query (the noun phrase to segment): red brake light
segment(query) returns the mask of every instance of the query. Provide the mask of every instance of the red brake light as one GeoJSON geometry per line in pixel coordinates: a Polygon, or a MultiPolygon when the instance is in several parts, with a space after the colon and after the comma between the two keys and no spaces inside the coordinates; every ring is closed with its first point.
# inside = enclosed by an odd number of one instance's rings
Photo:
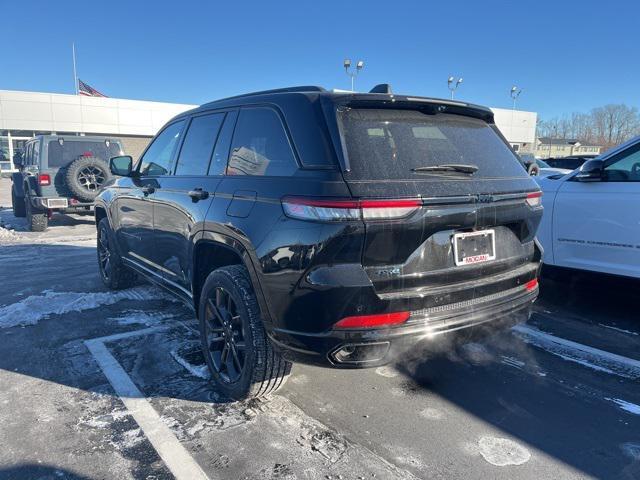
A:
{"type": "Polygon", "coordinates": [[[539,206],[541,203],[542,191],[537,191],[539,192],[532,192],[527,194],[526,199],[527,204],[532,207],[539,206]]]}
{"type": "Polygon", "coordinates": [[[535,279],[529,281],[525,284],[525,288],[527,291],[531,291],[538,287],[538,280],[537,278],[533,278],[535,279]]]}
{"type": "Polygon", "coordinates": [[[282,201],[283,209],[286,215],[290,217],[305,220],[336,221],[367,219],[371,220],[382,219],[392,219],[405,218],[422,206],[421,199],[395,199],[375,200],[319,199],[296,197],[284,197],[282,201]]]}
{"type": "Polygon", "coordinates": [[[47,186],[51,184],[50,174],[39,174],[38,177],[38,181],[39,185],[43,186],[47,186]]]}
{"type": "Polygon", "coordinates": [[[403,312],[398,312],[382,314],[345,317],[339,321],[334,326],[334,328],[343,329],[368,328],[385,326],[396,325],[403,323],[408,320],[411,312],[405,311],[403,312]]]}

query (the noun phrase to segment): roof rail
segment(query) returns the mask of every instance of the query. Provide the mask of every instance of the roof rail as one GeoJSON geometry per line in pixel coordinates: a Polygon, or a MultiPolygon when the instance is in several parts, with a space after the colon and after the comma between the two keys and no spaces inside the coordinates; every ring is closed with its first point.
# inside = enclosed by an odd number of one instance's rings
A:
{"type": "Polygon", "coordinates": [[[214,101],[217,102],[223,100],[235,99],[240,98],[265,94],[282,93],[307,92],[323,92],[327,91],[322,87],[318,86],[294,86],[290,87],[266,90],[248,93],[230,97],[214,101]]]}

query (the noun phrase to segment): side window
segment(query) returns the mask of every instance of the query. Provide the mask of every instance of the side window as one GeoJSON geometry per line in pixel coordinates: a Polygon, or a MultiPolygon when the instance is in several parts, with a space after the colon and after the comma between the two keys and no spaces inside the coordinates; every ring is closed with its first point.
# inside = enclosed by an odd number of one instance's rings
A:
{"type": "Polygon", "coordinates": [[[212,160],[208,174],[211,175],[224,175],[226,171],[230,148],[235,125],[238,114],[237,110],[226,113],[224,124],[218,136],[212,160]]]}
{"type": "Polygon", "coordinates": [[[638,144],[621,153],[619,158],[615,160],[604,168],[605,173],[604,180],[610,182],[640,182],[640,144],[638,144]]]}
{"type": "Polygon", "coordinates": [[[24,162],[25,166],[30,165],[31,163],[31,157],[32,147],[32,143],[28,143],[25,150],[25,158],[24,162]]]}
{"type": "Polygon", "coordinates": [[[143,156],[140,160],[141,164],[139,170],[140,174],[153,176],[166,175],[170,172],[175,151],[178,145],[184,124],[184,119],[166,127],[154,140],[143,156]]]}
{"type": "Polygon", "coordinates": [[[269,108],[247,108],[240,111],[232,143],[232,151],[227,171],[227,175],[290,176],[297,170],[296,161],[280,118],[275,111],[269,108]]]}
{"type": "Polygon", "coordinates": [[[206,175],[216,139],[225,115],[224,113],[217,113],[208,115],[198,116],[193,118],[186,133],[184,142],[180,151],[177,163],[176,171],[176,175],[206,175]]]}
{"type": "Polygon", "coordinates": [[[32,164],[37,166],[38,165],[40,160],[39,156],[40,152],[40,142],[38,139],[33,145],[32,160],[32,164]]]}

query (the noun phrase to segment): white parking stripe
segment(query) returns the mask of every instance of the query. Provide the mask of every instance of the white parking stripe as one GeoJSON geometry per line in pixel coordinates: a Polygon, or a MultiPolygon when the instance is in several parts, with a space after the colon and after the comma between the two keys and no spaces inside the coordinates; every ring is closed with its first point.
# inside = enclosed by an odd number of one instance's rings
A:
{"type": "Polygon", "coordinates": [[[511,329],[521,336],[524,341],[547,351],[566,360],[581,364],[592,369],[632,379],[640,378],[640,361],[619,355],[558,337],[526,325],[517,325],[511,329]]]}
{"type": "Polygon", "coordinates": [[[181,444],[171,430],[162,421],[159,415],[133,382],[126,372],[106,347],[104,343],[134,336],[150,334],[166,329],[166,327],[155,327],[136,331],[88,340],[84,342],[118,395],[171,473],[179,480],[205,480],[209,478],[194,459],[181,444]]]}

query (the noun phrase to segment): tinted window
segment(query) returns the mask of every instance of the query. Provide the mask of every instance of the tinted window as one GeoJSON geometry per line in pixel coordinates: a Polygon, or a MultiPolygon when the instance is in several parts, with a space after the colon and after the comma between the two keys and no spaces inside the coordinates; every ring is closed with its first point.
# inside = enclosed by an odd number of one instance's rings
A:
{"type": "Polygon", "coordinates": [[[166,127],[154,140],[141,159],[140,173],[144,175],[150,175],[154,176],[161,175],[167,175],[171,170],[172,162],[175,151],[179,143],[182,130],[185,120],[181,120],[166,127]]]}
{"type": "Polygon", "coordinates": [[[216,139],[224,117],[223,113],[194,117],[190,124],[178,158],[176,170],[176,175],[206,175],[216,139]]]}
{"type": "Polygon", "coordinates": [[[226,171],[232,137],[237,117],[237,111],[227,112],[225,119],[224,124],[218,136],[211,164],[209,171],[209,175],[223,175],[226,171]]]}
{"type": "Polygon", "coordinates": [[[342,114],[343,131],[351,170],[348,174],[349,178],[360,179],[413,179],[426,176],[412,172],[413,168],[446,164],[470,164],[479,167],[473,177],[501,177],[522,176],[524,172],[517,158],[489,124],[482,120],[458,115],[442,114],[428,114],[412,110],[350,109],[342,114]]]}
{"type": "Polygon", "coordinates": [[[80,157],[95,157],[107,162],[112,157],[123,154],[120,144],[113,141],[103,141],[83,141],[67,140],[62,138],[62,145],[58,139],[48,141],[48,154],[47,161],[49,167],[60,167],[65,166],[80,157]]]}
{"type": "Polygon", "coordinates": [[[228,175],[254,175],[287,176],[292,174],[297,170],[296,161],[280,118],[274,110],[266,108],[241,109],[238,119],[233,139],[231,156],[227,172],[228,175]]]}
{"type": "Polygon", "coordinates": [[[34,165],[38,165],[40,160],[40,142],[39,140],[35,142],[34,142],[33,146],[32,161],[34,165]]]}
{"type": "Polygon", "coordinates": [[[605,180],[611,182],[640,182],[640,144],[637,144],[620,153],[614,161],[605,167],[605,180]]]}

